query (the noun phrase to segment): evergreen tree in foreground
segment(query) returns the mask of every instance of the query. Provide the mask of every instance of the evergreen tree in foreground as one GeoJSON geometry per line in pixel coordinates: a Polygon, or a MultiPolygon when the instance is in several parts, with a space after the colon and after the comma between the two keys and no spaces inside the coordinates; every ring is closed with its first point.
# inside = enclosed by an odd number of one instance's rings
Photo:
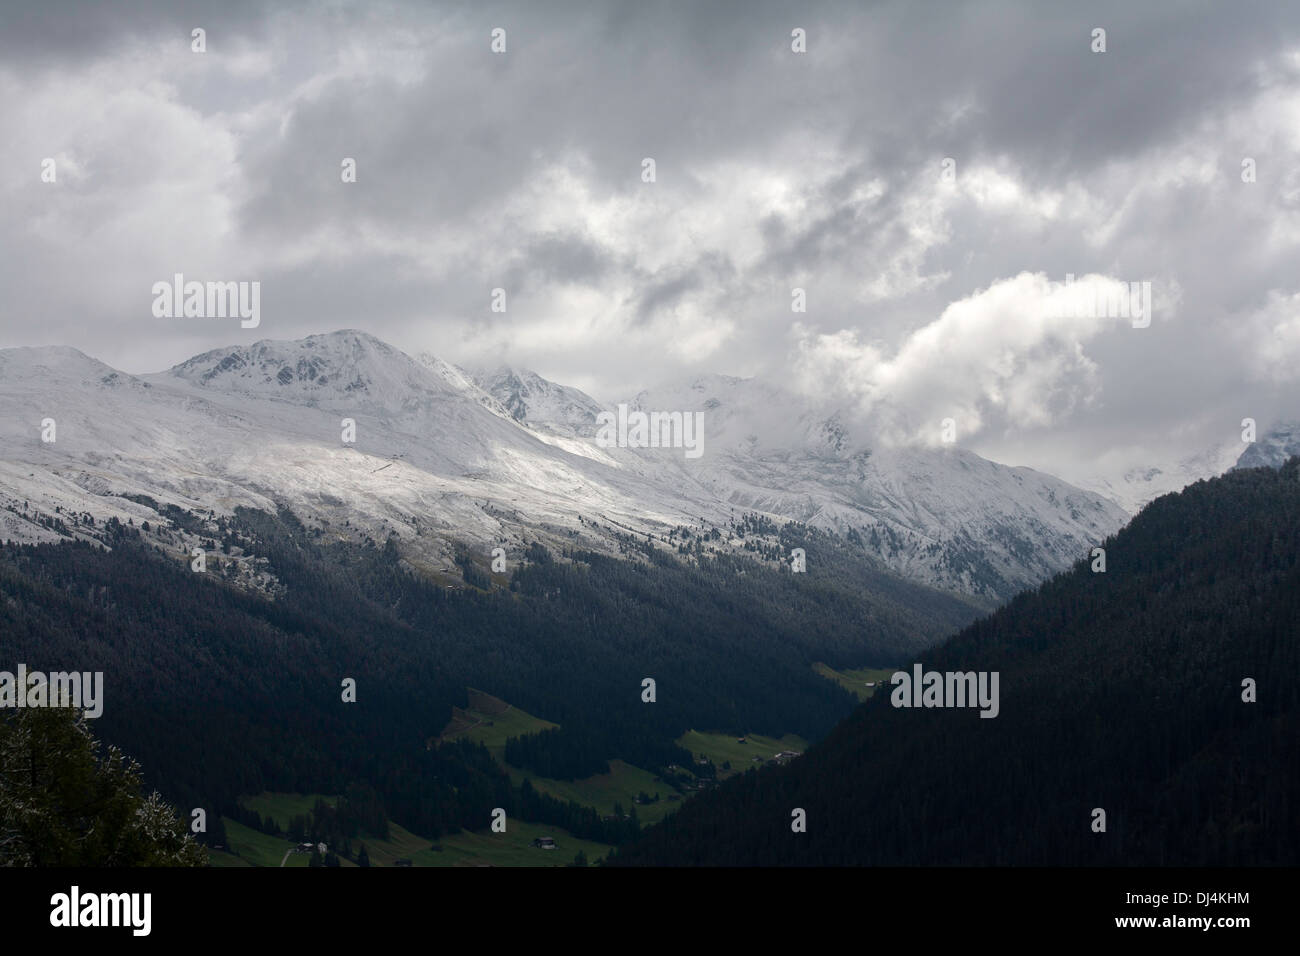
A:
{"type": "Polygon", "coordinates": [[[180,816],[155,793],[142,795],[140,767],[113,746],[103,755],[84,718],[71,708],[35,708],[16,711],[0,722],[0,866],[206,866],[206,852],[190,837],[180,816]]]}

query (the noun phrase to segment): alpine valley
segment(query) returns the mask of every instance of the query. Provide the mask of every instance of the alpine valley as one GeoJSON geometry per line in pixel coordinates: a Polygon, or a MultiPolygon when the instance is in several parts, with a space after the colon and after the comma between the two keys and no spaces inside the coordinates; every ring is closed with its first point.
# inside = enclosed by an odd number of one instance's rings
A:
{"type": "Polygon", "coordinates": [[[604,406],[580,391],[510,367],[470,373],[428,354],[414,358],[361,331],[212,350],[156,375],[127,375],[68,347],[0,350],[0,650],[11,669],[104,672],[103,709],[93,732],[142,762],[146,780],[179,806],[208,808],[212,862],[280,864],[284,837],[329,842],[335,862],[552,863],[528,841],[557,840],[564,858],[599,859],[699,791],[765,762],[783,762],[826,735],[888,673],[1013,596],[1086,558],[1128,519],[1114,502],[1033,470],[999,465],[960,448],[879,448],[840,410],[823,408],[761,381],[708,376],[604,406]],[[698,416],[702,454],[675,447],[606,447],[597,423],[620,404],[631,410],[698,416]],[[506,843],[482,840],[496,808],[521,822],[506,843]]]}

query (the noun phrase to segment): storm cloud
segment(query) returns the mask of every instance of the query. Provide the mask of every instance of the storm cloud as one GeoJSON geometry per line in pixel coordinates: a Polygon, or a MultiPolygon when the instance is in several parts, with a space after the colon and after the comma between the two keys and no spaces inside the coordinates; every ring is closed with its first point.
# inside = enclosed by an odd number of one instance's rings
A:
{"type": "Polygon", "coordinates": [[[847,3],[57,3],[0,12],[0,345],[69,344],[130,372],[153,371],[212,347],[354,327],[464,365],[513,363],[611,400],[663,381],[710,372],[765,376],[872,417],[885,440],[913,441],[940,417],[959,418],[963,443],[993,458],[1076,476],[1099,463],[1191,454],[1236,435],[1241,418],[1300,418],[1300,9],[1291,4],[1101,3],[1091,5],[847,3]],[[262,282],[261,327],[153,317],[150,287],[174,276],[262,282]],[[1151,325],[1049,315],[1038,289],[1071,276],[1153,284],[1151,325]],[[509,296],[505,313],[491,311],[494,288],[509,296]],[[792,50],[793,30],[805,30],[807,53],[792,50]],[[192,52],[192,30],[203,29],[207,51],[192,52]],[[496,28],[506,31],[504,54],[489,47],[496,28]],[[791,312],[793,289],[806,296],[806,312],[791,312]],[[655,181],[643,181],[643,159],[655,160],[655,181]],[[356,182],[340,176],[346,159],[355,160],[356,182]]]}

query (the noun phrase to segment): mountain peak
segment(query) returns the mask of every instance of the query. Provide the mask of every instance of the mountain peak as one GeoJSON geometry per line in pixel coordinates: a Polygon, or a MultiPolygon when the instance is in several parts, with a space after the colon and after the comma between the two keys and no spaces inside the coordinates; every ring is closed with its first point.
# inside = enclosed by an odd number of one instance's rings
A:
{"type": "Polygon", "coordinates": [[[119,371],[73,347],[67,346],[37,346],[0,349],[0,376],[11,381],[34,377],[46,380],[74,381],[112,387],[133,383],[139,386],[144,384],[133,376],[119,371]]]}
{"type": "Polygon", "coordinates": [[[247,346],[235,346],[209,351],[175,366],[165,374],[203,388],[315,404],[322,400],[343,398],[351,402],[363,400],[400,408],[414,392],[443,392],[451,388],[448,383],[398,349],[366,332],[348,329],[291,340],[264,339],[247,346]]]}
{"type": "Polygon", "coordinates": [[[1264,467],[1279,468],[1293,456],[1300,454],[1300,422],[1282,422],[1273,426],[1269,431],[1247,446],[1237,460],[1234,469],[1264,467]]]}
{"type": "Polygon", "coordinates": [[[516,421],[547,426],[568,434],[584,433],[595,428],[597,416],[604,407],[579,389],[555,383],[528,369],[501,365],[490,371],[482,371],[474,376],[477,384],[499,402],[516,421]]]}

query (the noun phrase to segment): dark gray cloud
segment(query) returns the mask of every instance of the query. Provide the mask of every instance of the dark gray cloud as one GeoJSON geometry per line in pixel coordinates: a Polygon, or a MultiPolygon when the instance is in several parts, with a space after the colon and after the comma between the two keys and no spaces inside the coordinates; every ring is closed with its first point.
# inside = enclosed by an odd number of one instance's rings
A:
{"type": "Polygon", "coordinates": [[[96,58],[114,55],[135,44],[190,43],[191,30],[198,27],[210,31],[215,39],[231,35],[253,38],[260,36],[272,11],[300,8],[305,4],[288,3],[272,6],[257,0],[223,0],[219,4],[206,0],[45,0],[39,3],[6,3],[0,7],[0,57],[6,64],[28,70],[74,68],[96,58]]]}
{"type": "Polygon", "coordinates": [[[67,343],[136,372],[251,337],[291,337],[359,326],[404,347],[476,364],[508,360],[613,396],[662,379],[705,371],[790,377],[809,360],[856,399],[870,386],[928,415],[916,394],[948,394],[984,411],[973,441],[981,451],[1072,473],[1100,455],[1157,441],[1191,451],[1244,416],[1293,416],[1300,329],[1288,324],[1300,223],[1300,6],[1106,2],[1081,7],[1024,3],[441,3],[51,2],[0,9],[0,162],[9,172],[0,188],[0,345],[67,343]],[[1150,329],[1070,328],[1020,351],[1014,338],[982,357],[969,328],[996,329],[983,312],[1022,272],[1155,280],[1165,306],[1150,329]],[[149,287],[172,275],[263,281],[264,321],[256,331],[151,317],[149,287]],[[959,370],[1032,361],[1059,374],[989,380],[959,370]],[[964,363],[926,365],[927,335],[950,336],[964,363]],[[189,30],[207,30],[208,53],[190,53],[189,30]],[[509,290],[508,312],[487,308],[494,287],[509,290]],[[791,314],[791,288],[806,289],[808,312],[791,314]],[[494,27],[507,30],[507,54],[488,50],[494,27]],[[808,53],[791,53],[790,31],[806,29],[808,53]],[[42,159],[56,160],[58,184],[40,182],[42,159]],[[356,159],[357,183],[341,183],[343,158],[356,159]],[[1092,29],[1106,29],[1106,53],[1090,51],[1092,29]],[[1257,161],[1257,182],[1240,181],[1244,157],[1257,161]],[[656,160],[656,182],[641,182],[643,158],[656,160]],[[940,181],[944,158],[955,161],[956,182],[940,181]]]}

